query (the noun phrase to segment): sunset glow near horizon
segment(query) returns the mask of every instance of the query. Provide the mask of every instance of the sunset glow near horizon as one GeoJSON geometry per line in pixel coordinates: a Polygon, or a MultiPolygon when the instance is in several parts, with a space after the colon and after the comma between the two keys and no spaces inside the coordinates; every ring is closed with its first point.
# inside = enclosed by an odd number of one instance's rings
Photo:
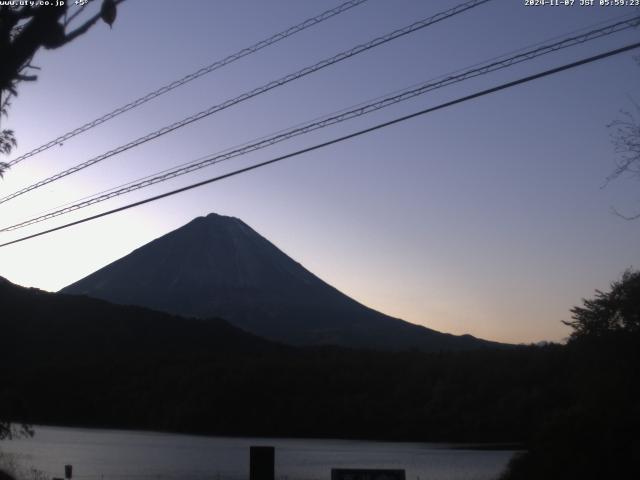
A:
{"type": "MultiPolygon", "coordinates": [[[[640,220],[627,221],[612,213],[612,207],[630,215],[640,211],[640,182],[624,177],[602,187],[614,167],[614,151],[606,125],[640,101],[639,49],[440,111],[230,179],[88,223],[0,249],[0,275],[19,285],[56,291],[195,218],[212,212],[238,217],[320,278],[363,304],[387,314],[440,331],[508,342],[558,341],[568,336],[569,309],[616,279],[627,267],[640,267],[640,220]]],[[[1,205],[2,227],[33,217],[36,213],[277,131],[546,40],[639,10],[628,7],[526,7],[524,1],[495,0],[233,107],[1,205]]],[[[236,2],[131,0],[121,5],[112,30],[102,23],[62,49],[39,52],[33,63],[40,67],[38,82],[22,83],[2,127],[15,129],[19,145],[7,161],[142,95],[340,3],[339,1],[245,0],[236,2]]],[[[381,35],[457,5],[460,1],[373,0],[191,83],[13,167],[0,182],[0,197],[168,124],[381,35]]],[[[415,99],[32,227],[0,234],[2,243],[296,150],[502,83],[640,40],[640,30],[636,28],[423,95],[415,99]]]]}

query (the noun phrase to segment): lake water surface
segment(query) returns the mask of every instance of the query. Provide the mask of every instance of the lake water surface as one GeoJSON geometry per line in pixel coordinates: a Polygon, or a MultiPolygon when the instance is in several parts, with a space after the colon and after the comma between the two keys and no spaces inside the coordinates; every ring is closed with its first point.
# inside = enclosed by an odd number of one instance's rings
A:
{"type": "Polygon", "coordinates": [[[234,480],[247,479],[249,472],[249,447],[253,445],[270,445],[276,448],[276,477],[280,480],[330,480],[330,468],[401,468],[406,470],[408,480],[493,480],[503,471],[514,452],[506,450],[480,450],[461,448],[454,445],[419,443],[399,443],[345,440],[239,438],[212,437],[130,431],[85,429],[58,427],[36,427],[35,438],[0,442],[0,451],[13,457],[25,469],[36,468],[51,476],[63,477],[65,464],[73,464],[73,478],[80,480],[234,480]]]}

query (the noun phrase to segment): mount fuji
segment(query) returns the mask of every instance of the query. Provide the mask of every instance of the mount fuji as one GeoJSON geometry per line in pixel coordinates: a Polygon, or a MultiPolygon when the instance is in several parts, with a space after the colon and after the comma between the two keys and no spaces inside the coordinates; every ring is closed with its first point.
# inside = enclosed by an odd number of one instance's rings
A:
{"type": "Polygon", "coordinates": [[[430,351],[470,349],[502,345],[466,335],[458,336],[443,333],[385,315],[361,304],[326,283],[292,259],[238,218],[223,216],[212,213],[205,217],[198,217],[187,224],[137,249],[131,253],[61,290],[65,294],[85,295],[124,305],[136,305],[182,316],[203,318],[214,317],[222,318],[240,328],[268,339],[295,345],[329,345],[390,350],[418,349],[430,351]]]}

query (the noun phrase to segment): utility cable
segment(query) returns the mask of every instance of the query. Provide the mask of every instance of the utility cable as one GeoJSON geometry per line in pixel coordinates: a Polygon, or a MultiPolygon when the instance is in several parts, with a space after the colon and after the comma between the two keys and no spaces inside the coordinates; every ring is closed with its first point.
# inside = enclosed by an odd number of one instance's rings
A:
{"type": "Polygon", "coordinates": [[[272,136],[262,138],[257,141],[201,158],[174,168],[165,170],[155,175],[146,177],[86,198],[13,225],[1,228],[0,232],[7,232],[22,228],[129,193],[240,156],[256,151],[292,138],[364,115],[410,99],[428,92],[512,66],[559,50],[580,44],[634,27],[640,24],[640,15],[576,36],[570,37],[549,45],[545,45],[534,49],[447,77],[435,82],[430,81],[388,97],[371,102],[346,111],[282,131],[272,136]]]}
{"type": "Polygon", "coordinates": [[[268,83],[243,94],[178,121],[130,142],[31,185],[21,189],[0,199],[0,204],[4,203],[26,193],[77,172],[111,157],[209,116],[220,111],[315,72],[329,66],[434,24],[490,1],[492,0],[471,0],[445,11],[424,19],[355,47],[312,65],[268,83]]]}
{"type": "Polygon", "coordinates": [[[487,89],[407,115],[337,138],[256,164],[158,195],[91,216],[1,244],[0,247],[4,247],[100,218],[184,192],[193,189],[247,172],[338,143],[430,113],[522,84],[600,60],[632,50],[640,47],[640,41],[626,46],[568,64],[515,80],[487,89]]]}
{"type": "Polygon", "coordinates": [[[307,29],[363,3],[368,0],[350,0],[340,5],[315,16],[259,42],[226,57],[159,88],[137,99],[56,138],[10,161],[7,165],[12,166],[28,158],[33,156],[112,119],[122,114],[170,91],[247,56],[307,29]]]}

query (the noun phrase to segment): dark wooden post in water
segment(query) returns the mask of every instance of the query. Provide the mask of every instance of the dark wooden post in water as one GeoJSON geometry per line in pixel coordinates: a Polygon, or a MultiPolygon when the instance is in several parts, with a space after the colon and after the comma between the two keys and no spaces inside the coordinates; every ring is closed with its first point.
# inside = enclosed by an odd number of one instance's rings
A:
{"type": "Polygon", "coordinates": [[[68,464],[64,466],[65,474],[65,478],[66,480],[70,480],[72,477],[72,465],[68,464]]]}
{"type": "Polygon", "coordinates": [[[268,446],[250,446],[250,480],[274,480],[275,474],[275,451],[274,447],[268,446]]]}

